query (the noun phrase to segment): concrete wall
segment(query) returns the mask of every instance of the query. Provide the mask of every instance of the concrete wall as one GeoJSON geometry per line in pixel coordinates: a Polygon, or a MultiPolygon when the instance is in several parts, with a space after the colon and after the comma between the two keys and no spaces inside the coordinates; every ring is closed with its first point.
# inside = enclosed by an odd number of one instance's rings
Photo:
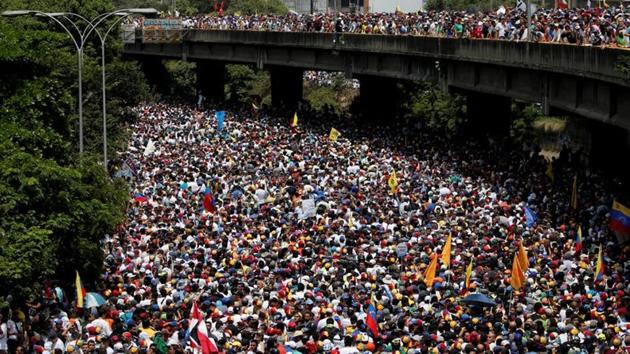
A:
{"type": "Polygon", "coordinates": [[[539,70],[593,78],[600,80],[626,85],[615,68],[618,58],[623,55],[629,55],[625,51],[617,49],[557,44],[529,43],[522,43],[503,41],[456,39],[428,37],[369,35],[362,35],[344,34],[344,45],[333,45],[333,35],[329,33],[290,33],[239,31],[200,31],[192,30],[185,36],[188,43],[217,43],[259,45],[272,47],[322,49],[366,53],[399,54],[449,60],[460,60],[539,70]]]}
{"type": "Polygon", "coordinates": [[[125,44],[125,54],[143,57],[163,57],[253,64],[260,68],[270,66],[345,72],[348,77],[372,76],[405,80],[434,80],[447,90],[462,90],[544,103],[547,110],[555,108],[619,127],[630,131],[630,81],[620,75],[616,68],[619,58],[628,52],[615,49],[555,44],[521,43],[502,41],[454,39],[426,37],[363,35],[344,34],[342,43],[333,43],[333,33],[294,33],[235,31],[207,31],[193,30],[186,33],[184,43],[145,44],[139,39],[133,44],[125,44]]]}

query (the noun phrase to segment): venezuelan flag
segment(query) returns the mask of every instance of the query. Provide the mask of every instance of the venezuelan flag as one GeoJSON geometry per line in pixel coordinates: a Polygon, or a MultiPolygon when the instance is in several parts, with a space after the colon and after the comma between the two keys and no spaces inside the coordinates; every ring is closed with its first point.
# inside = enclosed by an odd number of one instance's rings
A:
{"type": "Polygon", "coordinates": [[[148,199],[144,194],[140,193],[136,193],[134,196],[135,201],[139,203],[146,202],[147,202],[148,199]]]}
{"type": "Polygon", "coordinates": [[[630,235],[630,208],[627,207],[616,201],[614,201],[610,214],[609,223],[609,227],[614,231],[620,234],[630,235]]]}
{"type": "Polygon", "coordinates": [[[581,226],[578,226],[577,235],[576,233],[575,248],[576,252],[580,252],[583,246],[582,231],[581,226]]]}
{"type": "Polygon", "coordinates": [[[466,291],[470,286],[470,281],[472,273],[473,268],[473,264],[472,257],[470,261],[470,262],[466,269],[465,280],[465,285],[466,291]]]}
{"type": "Polygon", "coordinates": [[[379,335],[376,310],[372,302],[370,302],[367,308],[367,311],[366,324],[368,328],[374,337],[378,337],[379,335]]]}
{"type": "Polygon", "coordinates": [[[76,306],[80,308],[84,307],[84,300],[86,293],[86,291],[81,281],[78,271],[76,271],[75,286],[76,286],[77,300],[76,306]]]}
{"type": "Polygon", "coordinates": [[[596,283],[602,280],[605,270],[605,264],[603,263],[602,252],[602,246],[600,245],[599,251],[598,253],[596,266],[595,273],[595,281],[596,283]]]}
{"type": "Polygon", "coordinates": [[[297,353],[299,352],[295,351],[290,347],[286,345],[278,344],[277,347],[278,353],[281,354],[290,354],[297,353]]]}

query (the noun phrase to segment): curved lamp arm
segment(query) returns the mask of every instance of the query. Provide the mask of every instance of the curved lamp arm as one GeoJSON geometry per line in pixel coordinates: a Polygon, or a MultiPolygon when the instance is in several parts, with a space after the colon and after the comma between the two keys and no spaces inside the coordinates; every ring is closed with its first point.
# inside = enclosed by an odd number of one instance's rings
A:
{"type": "Polygon", "coordinates": [[[108,28],[103,37],[103,41],[105,41],[107,37],[113,28],[115,28],[121,21],[127,17],[131,16],[129,15],[124,15],[126,16],[122,16],[115,20],[113,24],[108,28]]]}
{"type": "Polygon", "coordinates": [[[48,17],[54,21],[59,25],[65,30],[72,40],[78,52],[82,50],[83,43],[83,39],[79,31],[79,35],[81,40],[81,44],[79,46],[79,44],[72,33],[63,23],[53,16],[47,13],[41,11],[33,10],[28,10],[29,14],[34,14],[38,16],[48,17]]]}
{"type": "Polygon", "coordinates": [[[84,33],[84,37],[86,38],[90,35],[92,30],[95,30],[97,26],[101,24],[103,21],[112,16],[121,13],[139,14],[146,13],[157,13],[157,10],[150,8],[146,9],[140,8],[127,8],[123,9],[118,9],[114,11],[108,13],[104,13],[95,17],[92,21],[90,28],[86,28],[87,32],[84,33]]]}
{"type": "Polygon", "coordinates": [[[103,42],[103,38],[101,34],[93,23],[93,21],[89,21],[88,19],[83,16],[76,13],[68,12],[66,12],[62,13],[66,16],[73,16],[78,18],[85,22],[87,26],[86,27],[80,34],[82,40],[85,40],[91,32],[92,31],[94,31],[97,35],[101,41],[101,43],[103,42]]]}

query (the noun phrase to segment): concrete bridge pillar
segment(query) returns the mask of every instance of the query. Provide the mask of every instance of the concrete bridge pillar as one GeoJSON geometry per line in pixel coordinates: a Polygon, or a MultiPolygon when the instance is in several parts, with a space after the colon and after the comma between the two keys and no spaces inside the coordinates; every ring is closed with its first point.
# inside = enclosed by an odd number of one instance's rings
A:
{"type": "Polygon", "coordinates": [[[282,107],[290,109],[296,109],[300,100],[302,100],[303,94],[303,69],[290,67],[277,67],[275,66],[270,68],[271,89],[272,101],[272,105],[279,108],[282,107]]]}
{"type": "Polygon", "coordinates": [[[197,78],[196,83],[198,91],[210,102],[222,102],[225,97],[225,92],[226,74],[225,63],[207,60],[202,60],[197,62],[197,78]]]}
{"type": "Polygon", "coordinates": [[[140,65],[150,87],[154,88],[160,93],[168,93],[169,89],[169,75],[163,63],[161,58],[157,57],[143,57],[140,61],[140,65]]]}
{"type": "Polygon", "coordinates": [[[468,122],[467,131],[472,134],[480,136],[490,135],[497,136],[505,136],[509,134],[512,119],[511,116],[511,99],[507,97],[474,92],[466,92],[466,99],[468,122]]]}
{"type": "Polygon", "coordinates": [[[397,82],[395,79],[372,76],[359,76],[360,88],[360,99],[359,97],[361,115],[366,119],[373,122],[386,121],[392,118],[397,114],[399,99],[397,82]]]}

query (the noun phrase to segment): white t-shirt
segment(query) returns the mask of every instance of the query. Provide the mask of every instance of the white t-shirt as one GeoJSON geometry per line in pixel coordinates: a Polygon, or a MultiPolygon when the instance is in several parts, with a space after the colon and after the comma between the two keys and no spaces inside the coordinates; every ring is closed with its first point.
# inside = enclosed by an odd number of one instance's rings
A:
{"type": "Polygon", "coordinates": [[[16,323],[12,320],[8,320],[7,323],[8,339],[15,340],[19,339],[17,337],[18,332],[16,323]]]}
{"type": "Polygon", "coordinates": [[[6,323],[2,323],[1,325],[0,323],[0,351],[7,351],[8,349],[7,341],[8,337],[8,332],[6,323]]]}

